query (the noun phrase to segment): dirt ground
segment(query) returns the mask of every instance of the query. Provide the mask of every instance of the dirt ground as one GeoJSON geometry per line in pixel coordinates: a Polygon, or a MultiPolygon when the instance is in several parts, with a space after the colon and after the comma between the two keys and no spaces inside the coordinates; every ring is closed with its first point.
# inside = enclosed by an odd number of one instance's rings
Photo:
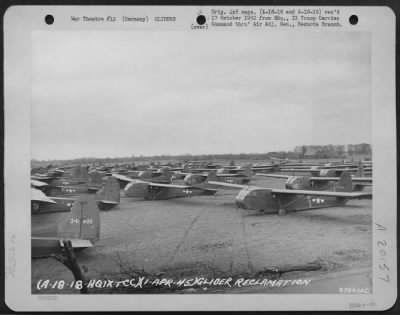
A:
{"type": "MultiPolygon", "coordinates": [[[[291,213],[281,216],[273,214],[266,215],[256,212],[237,209],[234,202],[238,189],[219,189],[215,196],[203,196],[157,201],[148,201],[124,197],[121,191],[121,204],[115,209],[100,213],[101,221],[101,238],[95,245],[76,254],[81,265],[87,268],[89,279],[118,278],[129,270],[140,270],[144,273],[157,274],[174,278],[193,276],[250,275],[272,267],[281,268],[312,263],[321,265],[322,269],[315,271],[299,271],[283,274],[281,278],[308,278],[323,277],[333,272],[344,271],[370,270],[372,265],[372,200],[350,200],[346,206],[291,213]]],[[[64,265],[52,258],[32,260],[32,292],[50,294],[78,293],[74,290],[36,290],[36,283],[42,279],[73,281],[73,275],[64,265]]],[[[53,213],[32,216],[32,227],[52,224],[61,220],[67,213],[53,213]]],[[[284,184],[284,179],[255,178],[250,184],[260,186],[282,188],[284,184]]],[[[330,286],[326,293],[338,293],[338,288],[330,286]]],[[[241,293],[240,288],[233,293],[241,293]]]]}

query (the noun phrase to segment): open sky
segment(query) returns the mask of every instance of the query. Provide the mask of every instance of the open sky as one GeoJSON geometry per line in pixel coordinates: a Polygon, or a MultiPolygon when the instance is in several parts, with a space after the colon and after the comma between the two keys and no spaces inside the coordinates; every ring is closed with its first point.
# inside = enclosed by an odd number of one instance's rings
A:
{"type": "Polygon", "coordinates": [[[136,155],[177,154],[259,153],[278,150],[292,150],[296,145],[311,144],[328,144],[371,143],[370,38],[368,33],[354,32],[285,32],[281,31],[229,32],[191,32],[168,31],[153,33],[146,31],[92,31],[88,32],[67,31],[33,32],[32,40],[32,159],[65,159],[83,157],[112,157],[136,155]]]}

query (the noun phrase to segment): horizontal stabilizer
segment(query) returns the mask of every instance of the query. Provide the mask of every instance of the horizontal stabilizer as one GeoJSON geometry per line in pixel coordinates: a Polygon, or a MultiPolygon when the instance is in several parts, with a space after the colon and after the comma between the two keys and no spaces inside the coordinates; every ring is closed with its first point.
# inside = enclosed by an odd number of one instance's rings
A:
{"type": "Polygon", "coordinates": [[[155,183],[149,183],[149,186],[156,187],[172,188],[187,189],[192,188],[192,186],[184,185],[169,184],[155,183]]]}
{"type": "Polygon", "coordinates": [[[33,201],[37,201],[51,203],[56,203],[56,202],[47,197],[43,192],[37,189],[33,188],[31,188],[31,200],[33,201]]]}
{"type": "Polygon", "coordinates": [[[241,189],[246,188],[244,187],[248,187],[246,185],[234,184],[224,182],[212,181],[208,181],[209,184],[221,186],[230,187],[241,189]]]}
{"type": "MultiPolygon", "coordinates": [[[[90,240],[82,239],[69,239],[73,248],[86,248],[94,246],[92,242],[90,240]]],[[[60,244],[63,248],[64,247],[64,243],[63,240],[60,240],[60,244]]]]}
{"type": "Polygon", "coordinates": [[[352,177],[352,181],[355,182],[368,182],[372,184],[372,177],[352,177]]]}
{"type": "Polygon", "coordinates": [[[58,202],[56,201],[66,201],[73,202],[77,199],[75,198],[59,197],[51,197],[51,200],[58,202]]]}
{"type": "Polygon", "coordinates": [[[37,180],[31,179],[31,186],[36,187],[43,187],[48,186],[48,184],[44,182],[37,180]]]}
{"type": "Polygon", "coordinates": [[[350,199],[357,198],[365,198],[370,197],[372,196],[372,192],[341,192],[323,191],[301,190],[297,190],[277,189],[272,189],[272,193],[282,195],[300,195],[321,196],[330,196],[335,197],[352,198],[350,199]]]}
{"type": "Polygon", "coordinates": [[[310,180],[315,181],[320,181],[324,182],[331,181],[339,181],[340,179],[340,177],[310,177],[310,180]]]}

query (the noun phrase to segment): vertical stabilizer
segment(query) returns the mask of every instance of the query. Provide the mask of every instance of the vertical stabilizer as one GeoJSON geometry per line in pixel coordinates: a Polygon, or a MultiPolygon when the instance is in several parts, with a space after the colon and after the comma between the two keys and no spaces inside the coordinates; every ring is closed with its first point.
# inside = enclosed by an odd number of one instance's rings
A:
{"type": "Polygon", "coordinates": [[[245,176],[250,177],[253,175],[252,169],[252,165],[250,164],[248,164],[246,165],[241,168],[243,170],[239,173],[245,176]]]}
{"type": "Polygon", "coordinates": [[[336,191],[345,192],[352,192],[352,179],[350,173],[347,171],[343,171],[340,177],[340,179],[336,187],[336,191]]]}
{"type": "Polygon", "coordinates": [[[78,178],[85,182],[87,182],[89,178],[88,174],[88,170],[86,166],[77,165],[73,170],[72,175],[73,178],[78,178]]]}
{"type": "Polygon", "coordinates": [[[77,178],[80,177],[81,173],[81,167],[82,166],[78,165],[73,169],[72,174],[72,176],[77,178]]]}
{"type": "Polygon", "coordinates": [[[210,173],[209,171],[206,179],[205,182],[208,183],[210,181],[218,181],[218,178],[216,174],[216,171],[210,171],[210,173]]]}
{"type": "Polygon", "coordinates": [[[172,178],[172,174],[173,175],[169,167],[164,167],[159,170],[161,172],[160,179],[163,179],[168,182],[171,182],[172,178]]]}
{"type": "Polygon", "coordinates": [[[96,199],[100,201],[107,202],[112,202],[119,203],[120,201],[120,187],[119,183],[117,179],[113,177],[108,177],[104,179],[102,188],[96,193],[96,199]]]}
{"type": "Polygon", "coordinates": [[[359,177],[365,177],[364,167],[362,162],[361,159],[358,163],[358,169],[356,173],[356,176],[359,177]]]}
{"type": "Polygon", "coordinates": [[[99,187],[103,184],[102,177],[103,179],[103,174],[96,170],[91,170],[93,171],[88,172],[88,183],[89,187],[99,187]]]}
{"type": "Polygon", "coordinates": [[[84,182],[88,182],[89,178],[88,172],[88,168],[85,166],[81,166],[80,177],[84,182]]]}
{"type": "Polygon", "coordinates": [[[79,197],[78,197],[74,203],[72,208],[64,222],[58,224],[57,229],[57,237],[61,238],[95,240],[99,239],[100,229],[100,223],[99,210],[96,202],[92,196],[84,195],[79,197]]]}

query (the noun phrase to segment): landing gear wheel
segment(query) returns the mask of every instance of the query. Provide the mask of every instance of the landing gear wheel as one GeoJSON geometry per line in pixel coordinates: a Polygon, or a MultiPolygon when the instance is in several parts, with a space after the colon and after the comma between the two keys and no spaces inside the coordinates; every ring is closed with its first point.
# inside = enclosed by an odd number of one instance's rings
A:
{"type": "Polygon", "coordinates": [[[286,210],[284,209],[279,209],[278,214],[281,216],[286,214],[286,210]]]}

